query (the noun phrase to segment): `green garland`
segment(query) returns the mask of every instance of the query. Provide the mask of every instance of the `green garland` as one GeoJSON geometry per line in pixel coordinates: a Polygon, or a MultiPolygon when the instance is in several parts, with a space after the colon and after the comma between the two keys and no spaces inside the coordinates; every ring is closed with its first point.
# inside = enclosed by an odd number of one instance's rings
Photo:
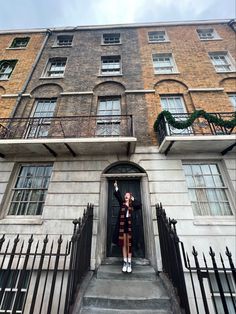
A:
{"type": "Polygon", "coordinates": [[[157,128],[161,120],[165,117],[168,123],[173,127],[177,129],[185,129],[191,126],[196,119],[200,117],[204,117],[209,123],[212,123],[218,126],[224,127],[227,128],[234,128],[236,125],[236,112],[233,113],[233,119],[231,120],[224,120],[206,112],[203,110],[197,110],[193,112],[187,120],[183,121],[177,121],[169,111],[163,110],[158,116],[154,124],[154,130],[157,131],[157,128]]]}

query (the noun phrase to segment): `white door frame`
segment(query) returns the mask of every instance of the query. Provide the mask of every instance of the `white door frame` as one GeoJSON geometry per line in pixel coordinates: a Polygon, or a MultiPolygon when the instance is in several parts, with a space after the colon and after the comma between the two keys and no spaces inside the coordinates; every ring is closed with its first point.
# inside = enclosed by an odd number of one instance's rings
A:
{"type": "Polygon", "coordinates": [[[144,232],[145,250],[145,258],[149,259],[154,268],[157,269],[157,262],[155,245],[153,225],[152,209],[151,206],[149,189],[148,178],[146,173],[135,173],[119,174],[102,174],[101,177],[100,196],[99,205],[99,209],[94,217],[97,222],[96,232],[97,238],[94,244],[96,243],[96,249],[94,246],[94,253],[92,257],[95,263],[95,269],[101,264],[102,260],[106,258],[107,225],[108,199],[108,178],[140,178],[140,186],[142,203],[143,223],[144,232]]]}

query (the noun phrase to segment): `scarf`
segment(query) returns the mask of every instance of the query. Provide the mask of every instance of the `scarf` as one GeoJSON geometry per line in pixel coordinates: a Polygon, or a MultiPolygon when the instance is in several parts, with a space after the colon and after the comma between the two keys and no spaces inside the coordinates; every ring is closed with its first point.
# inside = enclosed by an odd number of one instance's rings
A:
{"type": "MultiPolygon", "coordinates": [[[[131,217],[133,208],[129,206],[128,209],[123,203],[123,205],[120,210],[120,214],[119,229],[119,246],[123,247],[124,243],[124,231],[125,219],[129,220],[128,221],[128,226],[129,244],[129,249],[130,247],[131,249],[132,231],[132,219],[131,217]],[[126,208],[128,211],[128,216],[126,219],[126,208]]],[[[129,250],[130,253],[130,249],[129,250]]]]}

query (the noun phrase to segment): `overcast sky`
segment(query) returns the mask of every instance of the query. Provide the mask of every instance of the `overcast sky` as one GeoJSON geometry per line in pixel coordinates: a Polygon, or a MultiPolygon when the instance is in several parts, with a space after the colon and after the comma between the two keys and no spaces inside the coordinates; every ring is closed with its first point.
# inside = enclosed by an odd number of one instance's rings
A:
{"type": "Polygon", "coordinates": [[[236,0],[0,0],[0,29],[13,29],[47,27],[72,26],[85,25],[112,24],[149,22],[191,20],[218,19],[228,19],[235,18],[236,14],[236,0]]]}

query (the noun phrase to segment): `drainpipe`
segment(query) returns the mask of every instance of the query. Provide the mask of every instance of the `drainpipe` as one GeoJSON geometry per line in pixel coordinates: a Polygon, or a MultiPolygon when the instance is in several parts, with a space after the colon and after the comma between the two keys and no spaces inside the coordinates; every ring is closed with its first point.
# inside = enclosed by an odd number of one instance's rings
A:
{"type": "Polygon", "coordinates": [[[229,21],[228,24],[236,33],[236,19],[233,19],[229,21]]]}
{"type": "Polygon", "coordinates": [[[14,117],[17,110],[20,102],[22,98],[22,94],[25,92],[31,78],[37,65],[40,58],[42,54],[44,48],[49,37],[52,33],[53,32],[49,29],[46,30],[46,35],[43,42],[42,46],[41,46],[39,51],[34,62],[31,70],[23,86],[22,90],[18,95],[15,105],[10,116],[10,118],[12,118],[14,117]]]}

